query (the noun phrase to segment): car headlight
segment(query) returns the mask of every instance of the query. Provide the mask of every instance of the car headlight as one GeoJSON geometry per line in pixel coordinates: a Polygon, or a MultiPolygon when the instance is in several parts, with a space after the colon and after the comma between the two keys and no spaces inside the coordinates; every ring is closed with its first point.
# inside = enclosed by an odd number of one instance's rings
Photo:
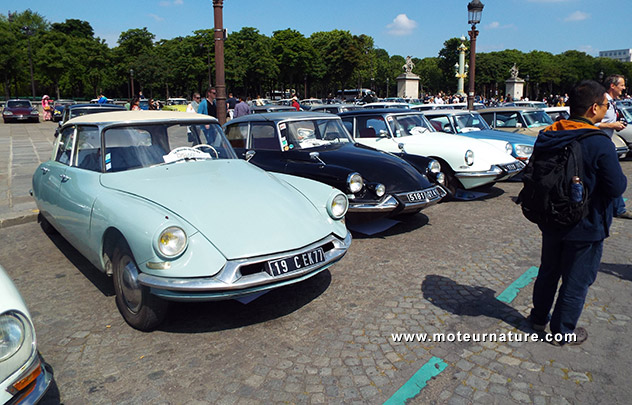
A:
{"type": "Polygon", "coordinates": [[[5,111],[7,110],[3,111],[3,115],[12,115],[14,114],[10,111],[5,111]]]}
{"type": "Polygon", "coordinates": [[[330,201],[327,206],[328,213],[333,219],[338,220],[342,219],[346,213],[348,208],[348,199],[345,194],[339,193],[334,196],[330,201]]]}
{"type": "Polygon", "coordinates": [[[8,359],[18,352],[24,343],[25,335],[25,326],[23,321],[14,313],[7,313],[0,316],[0,363],[8,359]]]}
{"type": "Polygon", "coordinates": [[[516,145],[516,153],[518,157],[529,157],[532,155],[533,151],[533,146],[527,145],[516,145]]]}
{"type": "Polygon", "coordinates": [[[352,173],[348,176],[347,181],[347,186],[350,192],[352,193],[356,193],[362,190],[362,189],[364,185],[362,177],[359,173],[352,173]]]}
{"type": "Polygon", "coordinates": [[[31,115],[39,115],[39,114],[38,110],[35,109],[31,111],[31,115]]]}
{"type": "Polygon", "coordinates": [[[505,148],[506,153],[511,155],[513,151],[513,148],[511,144],[510,143],[506,143],[505,148]]]}
{"type": "Polygon", "coordinates": [[[181,227],[171,226],[161,232],[158,238],[158,248],[161,254],[168,258],[172,258],[181,254],[187,246],[187,237],[185,232],[181,227]]]}
{"type": "Polygon", "coordinates": [[[474,152],[470,150],[467,150],[464,157],[465,159],[465,161],[468,166],[472,166],[474,163],[474,152]]]}
{"type": "Polygon", "coordinates": [[[441,172],[441,167],[440,163],[437,160],[431,159],[428,165],[428,171],[432,173],[436,174],[441,172]]]}
{"type": "Polygon", "coordinates": [[[377,184],[375,187],[375,193],[378,197],[382,197],[385,193],[386,191],[386,187],[382,184],[377,184]]]}

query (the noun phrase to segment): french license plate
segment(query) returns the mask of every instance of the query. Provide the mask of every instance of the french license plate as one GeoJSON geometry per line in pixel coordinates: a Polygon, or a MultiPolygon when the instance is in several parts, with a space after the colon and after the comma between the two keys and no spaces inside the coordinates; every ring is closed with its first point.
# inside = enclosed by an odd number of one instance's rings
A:
{"type": "Polygon", "coordinates": [[[424,201],[427,199],[429,200],[438,197],[440,197],[439,193],[435,188],[432,189],[423,191],[416,192],[412,192],[407,194],[408,200],[410,202],[415,202],[424,201]]]}
{"type": "Polygon", "coordinates": [[[517,165],[513,163],[511,164],[509,164],[505,165],[506,169],[506,170],[513,171],[511,170],[515,170],[517,169],[517,165]]]}
{"type": "Polygon", "coordinates": [[[266,272],[273,277],[278,276],[305,268],[325,261],[324,249],[318,248],[313,250],[303,253],[281,259],[268,261],[266,264],[266,272]]]}

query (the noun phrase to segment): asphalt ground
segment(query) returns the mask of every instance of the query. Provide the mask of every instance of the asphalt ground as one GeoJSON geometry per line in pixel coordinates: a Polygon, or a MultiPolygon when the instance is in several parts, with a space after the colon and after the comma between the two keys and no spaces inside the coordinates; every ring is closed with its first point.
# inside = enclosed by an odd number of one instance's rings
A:
{"type": "MultiPolygon", "coordinates": [[[[34,319],[40,353],[53,369],[56,381],[43,403],[85,404],[136,403],[176,404],[339,403],[402,403],[411,396],[410,403],[490,404],[525,403],[548,404],[583,403],[628,403],[632,393],[629,380],[632,345],[627,337],[631,331],[632,221],[616,219],[605,243],[600,273],[588,296],[580,322],[589,332],[589,340],[580,346],[559,347],[543,342],[395,342],[392,334],[409,333],[486,334],[533,333],[525,319],[529,312],[532,285],[529,276],[539,263],[540,235],[536,226],[525,219],[513,201],[522,186],[516,182],[499,183],[487,197],[472,201],[454,201],[435,205],[374,237],[357,234],[344,260],[314,278],[269,293],[246,305],[234,301],[173,304],[166,322],[155,332],[143,333],[128,327],[116,308],[111,280],[94,268],[59,235],[46,235],[35,221],[35,206],[28,196],[30,177],[38,163],[49,155],[54,123],[0,125],[0,176],[3,186],[0,237],[0,261],[21,291],[34,319]]],[[[624,172],[632,180],[632,161],[622,161],[624,172]]]]}

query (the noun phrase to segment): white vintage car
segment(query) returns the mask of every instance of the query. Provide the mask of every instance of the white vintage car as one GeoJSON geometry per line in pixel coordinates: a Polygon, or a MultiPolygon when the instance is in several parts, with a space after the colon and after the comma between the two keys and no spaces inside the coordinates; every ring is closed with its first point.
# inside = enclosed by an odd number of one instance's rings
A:
{"type": "Polygon", "coordinates": [[[37,348],[35,331],[27,308],[17,289],[2,267],[0,265],[0,404],[30,404],[37,403],[49,388],[52,378],[52,373],[49,366],[42,362],[37,348]]]}
{"type": "Polygon", "coordinates": [[[422,113],[403,110],[385,109],[364,109],[339,114],[345,126],[358,143],[392,153],[403,151],[410,154],[427,156],[439,161],[445,176],[445,186],[452,195],[459,188],[471,189],[483,186],[491,186],[497,181],[505,180],[519,173],[526,165],[511,156],[512,146],[506,142],[485,141],[466,137],[459,135],[436,132],[422,113]]]}

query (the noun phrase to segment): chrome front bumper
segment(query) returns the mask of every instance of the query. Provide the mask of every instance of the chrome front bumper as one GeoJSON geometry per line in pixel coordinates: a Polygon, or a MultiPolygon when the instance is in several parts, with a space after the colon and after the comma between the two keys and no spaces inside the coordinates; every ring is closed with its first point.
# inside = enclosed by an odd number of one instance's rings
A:
{"type": "Polygon", "coordinates": [[[8,401],[5,405],[30,404],[37,404],[49,389],[53,376],[51,367],[42,360],[36,350],[36,356],[30,365],[26,370],[16,381],[32,373],[39,368],[40,370],[39,374],[33,382],[32,382],[21,391],[15,394],[15,396],[8,401]]]}
{"type": "Polygon", "coordinates": [[[380,213],[387,214],[393,211],[399,213],[422,209],[439,202],[448,193],[439,185],[422,190],[395,194],[386,196],[380,203],[353,203],[351,200],[348,211],[350,213],[380,213]]]}
{"type": "Polygon", "coordinates": [[[300,249],[269,255],[228,261],[224,267],[216,276],[199,278],[167,278],[141,273],[138,277],[139,283],[151,289],[151,293],[162,298],[173,301],[210,301],[237,298],[265,291],[301,281],[311,277],[326,269],[339,260],[344,256],[351,243],[352,238],[349,232],[344,240],[332,235],[300,249]],[[324,249],[325,262],[317,263],[286,274],[273,277],[264,270],[266,262],[276,260],[306,253],[320,247],[324,249]]]}
{"type": "Polygon", "coordinates": [[[459,172],[455,173],[455,176],[460,179],[463,178],[481,178],[490,177],[497,181],[503,180],[509,178],[523,170],[526,165],[522,162],[517,160],[509,164],[500,164],[491,166],[490,170],[479,172],[459,172]]]}

